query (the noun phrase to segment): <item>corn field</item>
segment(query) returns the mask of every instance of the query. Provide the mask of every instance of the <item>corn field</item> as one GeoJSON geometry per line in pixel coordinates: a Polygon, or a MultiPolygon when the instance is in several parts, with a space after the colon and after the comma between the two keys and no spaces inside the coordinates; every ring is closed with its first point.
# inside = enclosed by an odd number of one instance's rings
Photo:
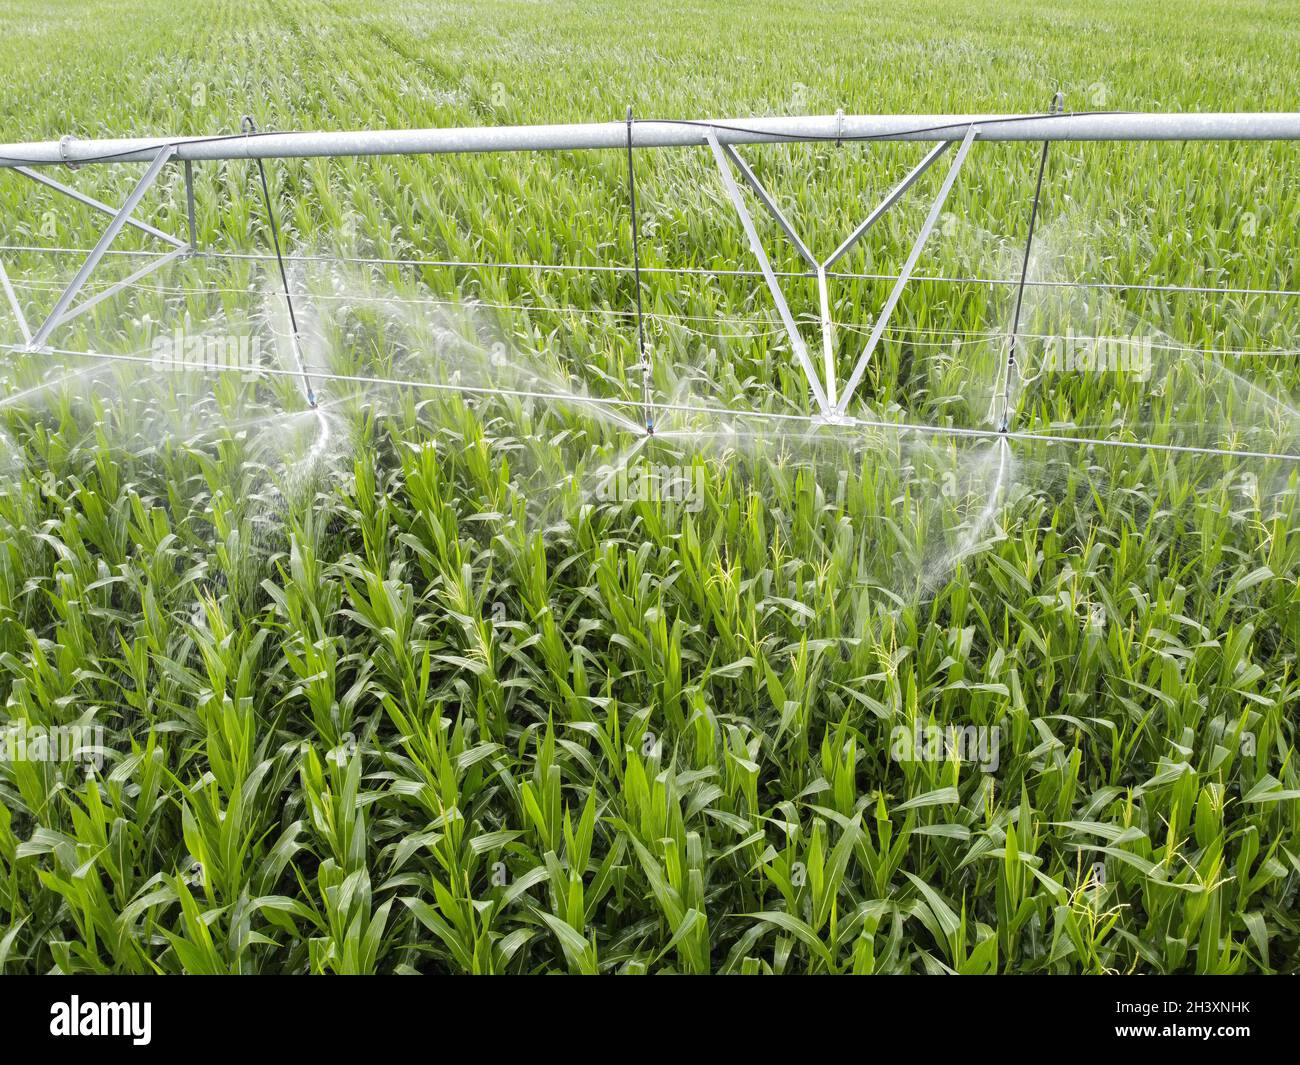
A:
{"type": "MultiPolygon", "coordinates": [[[[974,434],[999,402],[1015,286],[1025,245],[1039,146],[977,144],[861,384],[862,424],[807,429],[808,391],[706,148],[636,153],[640,268],[656,435],[645,435],[625,154],[603,151],[268,161],[267,176],[319,408],[284,371],[290,329],[256,168],[244,160],[195,165],[198,248],[62,327],[49,351],[23,351],[13,308],[0,312],[0,972],[39,974],[1224,974],[1300,972],[1300,769],[1295,762],[1300,614],[1300,302],[1300,151],[1289,143],[1055,144],[1048,158],[1010,413],[1021,440],[974,434]],[[1141,358],[1095,373],[1098,336],[1141,358]],[[211,342],[241,366],[175,363],[211,342]]],[[[1,140],[236,134],[246,113],[266,130],[447,127],[731,115],[1040,112],[1059,88],[1073,110],[1289,111],[1300,90],[1296,7],[1239,2],[907,5],[546,4],[238,0],[191,5],[17,0],[0,13],[1,140]]],[[[830,250],[920,157],[919,144],[756,146],[746,157],[812,242],[830,250]]],[[[18,174],[0,170],[1,258],[25,315],[39,321],[103,228],[103,216],[18,174]]],[[[845,375],[863,346],[941,178],[934,171],[844,260],[830,299],[845,375]]],[[[188,227],[181,168],[168,167],[137,215],[173,235],[188,227]]],[[[95,199],[121,204],[140,173],[129,165],[51,173],[95,199]]],[[[157,242],[126,230],[91,288],[126,276],[157,242]]],[[[787,278],[791,312],[812,336],[819,294],[809,277],[787,278]]],[[[800,258],[764,220],[775,271],[799,275],[800,258]]]]}

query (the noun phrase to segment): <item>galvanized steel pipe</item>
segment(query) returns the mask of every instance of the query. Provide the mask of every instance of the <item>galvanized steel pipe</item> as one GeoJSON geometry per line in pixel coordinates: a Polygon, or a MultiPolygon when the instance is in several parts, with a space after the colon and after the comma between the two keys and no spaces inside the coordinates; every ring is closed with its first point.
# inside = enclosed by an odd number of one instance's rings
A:
{"type": "MultiPolygon", "coordinates": [[[[960,141],[969,126],[977,124],[979,141],[1191,141],[1300,140],[1300,113],[1106,113],[1049,115],[882,115],[712,119],[685,121],[644,120],[633,124],[633,147],[652,148],[704,145],[710,128],[722,144],[847,140],[960,141]]],[[[384,130],[286,132],[243,136],[107,139],[66,138],[59,141],[0,144],[0,167],[149,161],[163,145],[174,145],[173,160],[194,162],[239,159],[434,154],[627,148],[628,133],[625,121],[581,124],[384,130]]]]}

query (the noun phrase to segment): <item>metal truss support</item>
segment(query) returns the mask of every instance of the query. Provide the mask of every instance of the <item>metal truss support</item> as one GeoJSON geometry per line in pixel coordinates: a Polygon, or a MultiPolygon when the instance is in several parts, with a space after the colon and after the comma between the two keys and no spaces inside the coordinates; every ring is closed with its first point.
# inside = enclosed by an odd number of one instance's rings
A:
{"type": "Polygon", "coordinates": [[[758,262],[795,352],[796,357],[806,376],[821,413],[828,416],[831,411],[830,402],[814,367],[799,328],[792,315],[750,215],[734,179],[726,152],[712,129],[707,129],[706,136],[722,178],[724,186],[739,216],[754,255],[758,262]]]}
{"type": "MultiPolygon", "coordinates": [[[[16,172],[20,173],[32,180],[55,190],[68,197],[111,217],[119,214],[117,209],[56,180],[39,171],[26,167],[15,167],[16,172]]],[[[180,247],[184,246],[184,242],[174,236],[136,218],[127,218],[126,224],[175,246],[180,247]]]]}
{"type": "Polygon", "coordinates": [[[865,234],[904,194],[930,167],[942,154],[950,148],[953,142],[945,141],[936,146],[921,161],[881,202],[871,213],[840,245],[822,265],[828,270],[861,239],[865,234]]]}
{"type": "Polygon", "coordinates": [[[977,132],[973,124],[967,131],[907,261],[878,318],[868,343],[841,394],[837,386],[835,342],[827,273],[909,189],[954,142],[945,140],[935,147],[894,188],[824,262],[817,259],[766,188],[732,146],[720,143],[712,129],[705,132],[729,196],[733,203],[798,358],[825,418],[842,417],[918,260],[921,251],[934,226],[977,132]],[[733,164],[815,274],[818,290],[824,378],[818,380],[802,336],[785,299],[727,163],[733,164]]]}
{"type": "Polygon", "coordinates": [[[24,343],[31,343],[32,335],[23,311],[14,291],[2,260],[0,262],[0,287],[4,293],[17,321],[24,343]]]}
{"type": "Polygon", "coordinates": [[[735,165],[761,201],[773,215],[778,224],[805,260],[816,270],[819,266],[818,261],[797,233],[776,202],[748,165],[730,145],[724,145],[723,150],[735,165]]]}
{"type": "Polygon", "coordinates": [[[836,367],[833,322],[831,316],[829,294],[825,265],[817,264],[816,271],[822,332],[823,358],[826,390],[829,404],[833,409],[836,404],[836,367]]]}
{"type": "Polygon", "coordinates": [[[101,302],[181,257],[189,254],[188,247],[181,247],[159,256],[113,285],[89,297],[63,315],[55,325],[62,325],[88,311],[101,302]]]}
{"type": "Polygon", "coordinates": [[[131,217],[132,213],[174,153],[174,148],[169,145],[158,151],[120,209],[116,210],[41,176],[36,179],[57,188],[83,203],[111,214],[112,218],[99,240],[42,324],[31,337],[26,346],[30,351],[44,346],[55,328],[188,251],[188,246],[177,239],[131,217]],[[76,297],[120,232],[128,223],[159,237],[176,246],[173,251],[154,260],[125,279],[103,290],[76,307],[71,306],[76,297]]]}
{"type": "Polygon", "coordinates": [[[878,316],[867,343],[846,384],[835,411],[840,417],[844,414],[855,390],[860,382],[873,353],[908,282],[925,244],[939,217],[943,207],[977,133],[977,127],[972,124],[961,142],[959,148],[920,232],[885,304],[878,316]]]}
{"type": "Polygon", "coordinates": [[[189,237],[188,250],[194,252],[198,251],[195,195],[193,173],[193,163],[187,159],[183,164],[183,168],[186,196],[188,239],[189,237]]]}

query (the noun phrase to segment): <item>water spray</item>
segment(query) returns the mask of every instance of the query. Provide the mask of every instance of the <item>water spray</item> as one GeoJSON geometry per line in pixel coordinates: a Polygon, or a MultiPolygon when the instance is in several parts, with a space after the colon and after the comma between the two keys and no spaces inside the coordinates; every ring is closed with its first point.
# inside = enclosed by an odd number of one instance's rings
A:
{"type": "MultiPolygon", "coordinates": [[[[291,325],[291,343],[298,371],[302,379],[308,404],[311,409],[316,410],[318,406],[317,398],[302,353],[301,340],[292,297],[280,245],[278,229],[271,199],[263,159],[256,159],[262,193],[273,245],[291,325]]],[[[252,116],[245,115],[242,120],[241,127],[245,135],[257,133],[257,126],[252,116]]]]}

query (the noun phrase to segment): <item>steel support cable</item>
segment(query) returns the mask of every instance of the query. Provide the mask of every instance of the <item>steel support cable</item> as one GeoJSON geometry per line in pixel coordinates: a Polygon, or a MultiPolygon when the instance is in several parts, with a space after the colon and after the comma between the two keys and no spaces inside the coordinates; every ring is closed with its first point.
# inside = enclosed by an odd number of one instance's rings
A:
{"type": "Polygon", "coordinates": [[[845,135],[841,133],[822,135],[790,134],[748,127],[734,123],[722,123],[705,120],[673,119],[661,119],[647,120],[656,124],[698,127],[769,138],[775,141],[786,141],[808,143],[834,143],[838,146],[848,142],[858,143],[888,141],[917,135],[952,131],[957,134],[964,133],[971,125],[978,126],[1030,122],[1056,118],[1072,118],[1111,115],[1136,115],[1140,112],[1110,110],[1062,113],[1056,112],[1035,113],[927,126],[880,134],[845,135]]]}
{"type": "MultiPolygon", "coordinates": [[[[427,305],[584,316],[636,316],[636,310],[609,307],[582,307],[567,304],[511,303],[470,297],[459,299],[430,296],[369,295],[353,293],[307,293],[312,301],[348,303],[391,303],[416,306],[427,305]]],[[[1197,345],[1173,343],[1165,344],[1139,337],[1102,335],[1017,332],[1017,339],[1072,339],[1080,341],[1101,340],[1128,345],[1150,346],[1159,349],[1233,355],[1300,353],[1297,349],[1208,349],[1197,345]]],[[[172,295],[249,295],[251,288],[213,285],[164,285],[153,282],[137,281],[128,283],[110,280],[84,286],[83,291],[94,292],[118,286],[142,292],[172,295]]],[[[644,318],[669,322],[691,321],[718,324],[768,325],[771,320],[760,317],[718,314],[710,315],[650,311],[645,313],[644,318]]],[[[965,337],[992,339],[1009,335],[1001,329],[945,329],[934,327],[913,327],[890,324],[886,334],[965,337]]],[[[43,291],[63,289],[62,281],[26,279],[11,282],[14,289],[43,291]]],[[[867,335],[871,330],[853,322],[832,319],[832,324],[839,328],[867,335]]],[[[793,315],[800,323],[818,324],[820,317],[809,312],[798,312],[793,315]]],[[[770,329],[753,335],[772,335],[782,330],[770,329]]],[[[174,253],[166,252],[160,257],[169,257],[174,253]]]]}
{"type": "MultiPolygon", "coordinates": [[[[1041,149],[1036,186],[1033,198],[1014,309],[1012,327],[1009,339],[1002,400],[1003,404],[999,427],[1004,434],[1009,429],[1010,409],[1010,399],[1013,377],[1017,371],[1015,355],[1026,281],[1028,274],[1048,155],[1049,141],[1043,141],[1041,149]]],[[[1056,113],[1063,101],[1062,93],[1057,92],[1051,112],[1056,113]]]]}
{"type": "MultiPolygon", "coordinates": [[[[317,407],[317,398],[303,358],[299,328],[280,244],[278,228],[271,199],[263,160],[259,157],[256,162],[273,245],[292,330],[291,345],[303,383],[308,403],[313,410],[317,407]]],[[[246,115],[241,122],[246,133],[253,134],[257,132],[254,118],[246,115]]]]}
{"type": "MultiPolygon", "coordinates": [[[[310,300],[345,303],[391,303],[414,306],[468,307],[472,309],[505,310],[554,315],[631,317],[636,310],[607,307],[510,303],[477,299],[466,300],[420,297],[326,293],[311,293],[310,300]]],[[[1068,334],[1017,332],[1017,340],[1100,342],[1205,356],[1240,359],[1300,356],[1300,348],[1214,348],[1196,344],[1166,343],[1139,337],[1073,333],[1068,334]]],[[[734,331],[721,333],[700,329],[683,323],[694,322],[722,325],[768,325],[769,319],[734,315],[701,315],[647,312],[644,318],[657,321],[691,334],[708,338],[742,340],[781,335],[785,330],[776,328],[746,332],[734,331]]],[[[969,330],[891,325],[885,332],[886,337],[948,337],[952,339],[913,339],[904,341],[912,346],[939,347],[984,343],[1008,336],[1002,329],[969,330]]],[[[144,281],[128,283],[107,281],[83,289],[92,292],[121,287],[151,294],[186,296],[209,294],[247,295],[251,289],[204,285],[161,285],[144,281]]],[[[11,283],[14,290],[58,290],[64,287],[61,281],[18,280],[11,283]]],[[[871,330],[849,321],[831,320],[836,329],[867,336],[871,330]]],[[[818,317],[807,312],[795,316],[801,323],[817,324],[818,317]]]]}
{"type": "Polygon", "coordinates": [[[634,118],[633,109],[630,105],[627,110],[627,150],[628,190],[630,211],[637,329],[645,425],[647,433],[654,434],[654,416],[652,406],[652,379],[645,338],[642,288],[640,264],[638,217],[633,154],[633,130],[634,118]]]}
{"type": "MultiPolygon", "coordinates": [[[[637,311],[610,307],[508,303],[496,301],[328,293],[311,293],[309,299],[320,302],[397,304],[413,306],[467,307],[471,309],[504,310],[553,315],[631,317],[637,311]]],[[[1075,333],[1068,334],[1017,332],[1016,340],[1099,342],[1204,356],[1240,359],[1300,356],[1300,348],[1215,348],[1197,344],[1163,343],[1145,338],[1075,333]]],[[[768,319],[733,315],[701,315],[648,312],[643,316],[696,336],[718,339],[744,340],[783,335],[781,327],[748,331],[713,332],[684,323],[695,322],[719,325],[768,325],[768,319]]],[[[1008,336],[1003,330],[965,330],[891,325],[883,335],[914,347],[948,347],[990,342],[1008,336]],[[952,339],[898,339],[919,337],[952,339]]],[[[210,294],[247,295],[250,289],[202,285],[187,286],[108,281],[84,287],[92,292],[121,287],[151,294],[186,296],[210,294]]],[[[22,280],[11,282],[14,290],[62,290],[62,282],[22,280]]],[[[867,336],[871,331],[852,322],[831,319],[836,329],[867,336]]],[[[801,322],[815,324],[820,320],[814,314],[802,313],[795,316],[801,322]]]]}
{"type": "MultiPolygon", "coordinates": [[[[1300,463],[1300,454],[1292,453],[1114,439],[1016,431],[1004,433],[998,430],[850,418],[832,424],[835,431],[857,428],[979,440],[1014,440],[1043,443],[1128,449],[1149,452],[1287,461],[1300,463]]],[[[318,371],[314,376],[323,381],[398,388],[410,388],[488,396],[549,400],[564,404],[612,409],[639,406],[639,400],[610,397],[578,396],[552,392],[465,385],[431,381],[318,371]]],[[[812,428],[832,427],[822,416],[757,410],[745,410],[674,403],[658,403],[656,409],[678,413],[797,422],[812,428]]],[[[44,353],[144,365],[156,365],[155,354],[117,354],[48,347],[33,349],[11,344],[0,345],[0,349],[22,354],[44,353]]],[[[297,377],[299,371],[280,367],[260,367],[255,373],[272,377],[297,377]]],[[[194,372],[222,372],[195,366],[194,372]]],[[[640,433],[644,428],[620,418],[640,433]]],[[[679,435],[662,432],[657,435],[679,435]]]]}
{"type": "MultiPolygon", "coordinates": [[[[631,266],[620,264],[527,263],[429,259],[392,259],[371,257],[291,254],[283,257],[288,262],[346,263],[360,265],[488,269],[549,272],[625,273],[633,271],[631,266]]],[[[1166,285],[1137,282],[1101,282],[1027,279],[1025,287],[1080,288],[1120,291],[1140,291],[1231,296],[1249,295],[1300,298],[1300,289],[1166,285]]],[[[653,266],[641,266],[641,273],[709,277],[762,277],[761,271],[751,269],[653,266]]],[[[965,276],[913,274],[912,281],[919,282],[1017,287],[1018,278],[986,278],[965,276]]],[[[93,249],[78,247],[0,244],[0,252],[84,255],[93,249]]],[[[191,257],[236,261],[274,259],[273,254],[200,250],[191,257]]],[[[857,272],[826,271],[829,279],[885,282],[897,280],[897,275],[857,272]]],[[[169,253],[137,249],[108,249],[105,256],[161,257],[169,253]]],[[[814,279],[815,271],[773,271],[780,278],[814,279]]]]}

